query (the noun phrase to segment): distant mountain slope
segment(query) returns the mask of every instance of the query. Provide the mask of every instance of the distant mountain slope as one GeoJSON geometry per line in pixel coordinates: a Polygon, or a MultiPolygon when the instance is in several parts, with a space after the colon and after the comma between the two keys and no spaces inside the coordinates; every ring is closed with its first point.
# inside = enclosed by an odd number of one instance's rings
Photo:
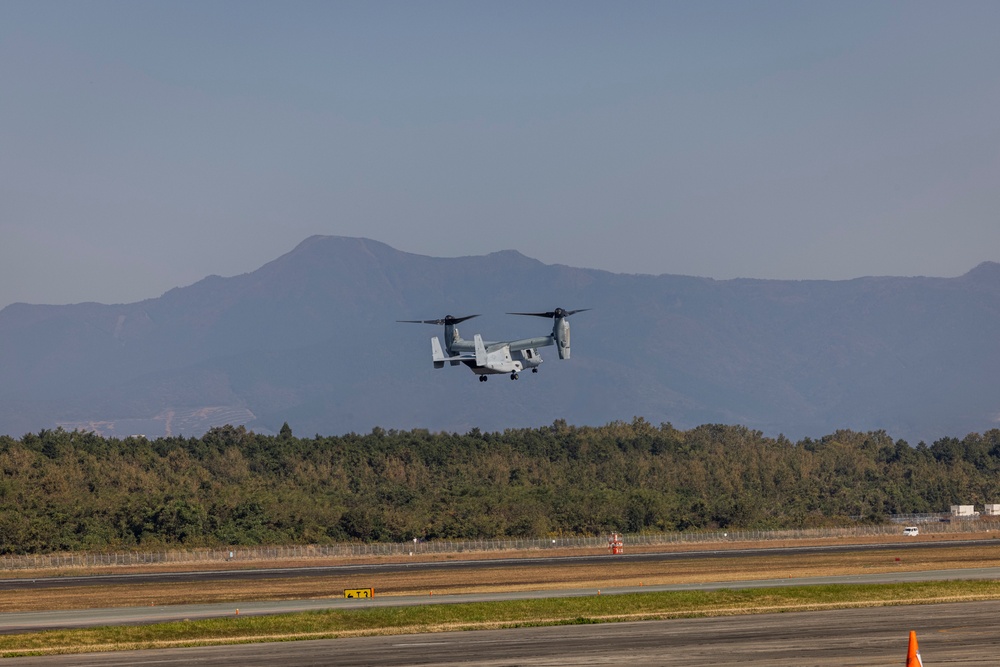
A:
{"type": "Polygon", "coordinates": [[[260,432],[274,432],[287,420],[298,434],[366,432],[374,426],[458,431],[542,425],[561,418],[575,424],[598,424],[639,415],[654,423],[669,421],[682,428],[709,422],[738,423],[788,437],[819,436],[838,428],[881,429],[912,442],[994,428],[1000,418],[1000,264],[986,262],[960,278],[863,278],[847,281],[716,280],[669,275],[630,275],[544,264],[510,250],[477,257],[435,258],[405,253],[366,238],[314,237],[254,272],[229,278],[212,276],[154,299],[123,305],[80,304],[65,306],[11,305],[0,312],[0,432],[15,435],[56,426],[92,428],[109,435],[180,433],[193,436],[221,423],[242,423],[260,432]],[[573,316],[573,359],[561,362],[550,347],[540,373],[512,382],[500,376],[481,384],[464,368],[432,369],[429,340],[440,328],[395,321],[483,313],[460,326],[466,338],[477,332],[494,339],[544,335],[550,327],[545,320],[502,315],[509,311],[542,311],[557,307],[594,309],[573,316]]]}

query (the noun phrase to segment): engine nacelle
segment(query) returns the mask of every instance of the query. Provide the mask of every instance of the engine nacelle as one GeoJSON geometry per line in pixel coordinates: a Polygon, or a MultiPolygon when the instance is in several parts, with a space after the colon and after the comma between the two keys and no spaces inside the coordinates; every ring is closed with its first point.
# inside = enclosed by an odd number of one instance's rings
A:
{"type": "Polygon", "coordinates": [[[570,327],[567,317],[556,317],[554,323],[552,334],[556,342],[557,351],[560,359],[570,359],[570,327]]]}

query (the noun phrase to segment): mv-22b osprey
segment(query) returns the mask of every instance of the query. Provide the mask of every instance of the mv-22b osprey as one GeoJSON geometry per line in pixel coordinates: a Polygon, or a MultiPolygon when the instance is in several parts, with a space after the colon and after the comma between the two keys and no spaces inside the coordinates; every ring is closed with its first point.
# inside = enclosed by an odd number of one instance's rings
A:
{"type": "Polygon", "coordinates": [[[554,319],[552,333],[546,336],[518,340],[493,342],[485,341],[477,333],[472,341],[462,339],[456,325],[464,321],[479,316],[452,317],[430,320],[402,321],[398,322],[444,325],[445,347],[443,351],[437,336],[431,338],[432,360],[435,368],[443,368],[446,362],[453,366],[465,364],[479,377],[479,382],[485,382],[490,374],[509,374],[512,380],[518,379],[520,371],[530,368],[534,374],[543,361],[536,348],[555,345],[560,359],[570,359],[570,337],[569,316],[589,309],[566,310],[558,308],[553,311],[538,313],[512,313],[508,314],[542,317],[554,319]]]}

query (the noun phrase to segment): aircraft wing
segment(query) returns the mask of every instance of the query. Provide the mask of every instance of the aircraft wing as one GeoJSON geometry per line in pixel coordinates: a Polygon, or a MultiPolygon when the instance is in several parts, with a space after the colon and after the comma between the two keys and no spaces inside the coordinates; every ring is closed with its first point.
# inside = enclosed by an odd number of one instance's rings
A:
{"type": "Polygon", "coordinates": [[[539,337],[526,339],[522,339],[505,343],[512,352],[554,345],[556,340],[551,336],[539,337]]]}

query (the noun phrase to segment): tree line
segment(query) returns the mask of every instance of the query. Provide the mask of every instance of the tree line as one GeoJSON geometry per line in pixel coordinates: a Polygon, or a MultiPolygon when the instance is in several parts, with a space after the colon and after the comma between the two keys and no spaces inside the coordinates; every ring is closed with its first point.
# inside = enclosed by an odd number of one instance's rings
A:
{"type": "Polygon", "coordinates": [[[319,544],[350,541],[404,541],[414,539],[468,539],[716,529],[797,528],[883,520],[887,514],[947,511],[949,505],[1000,502],[1000,429],[913,446],[883,432],[838,431],[817,440],[772,438],[742,426],[706,425],[685,431],[636,419],[597,427],[577,427],[558,421],[547,427],[487,433],[474,429],[465,434],[373,429],[371,433],[297,439],[286,425],[278,436],[256,434],[241,427],[215,427],[200,438],[106,438],[91,432],[46,430],[17,439],[0,435],[0,553],[36,553],[79,550],[269,544],[319,544]]]}

